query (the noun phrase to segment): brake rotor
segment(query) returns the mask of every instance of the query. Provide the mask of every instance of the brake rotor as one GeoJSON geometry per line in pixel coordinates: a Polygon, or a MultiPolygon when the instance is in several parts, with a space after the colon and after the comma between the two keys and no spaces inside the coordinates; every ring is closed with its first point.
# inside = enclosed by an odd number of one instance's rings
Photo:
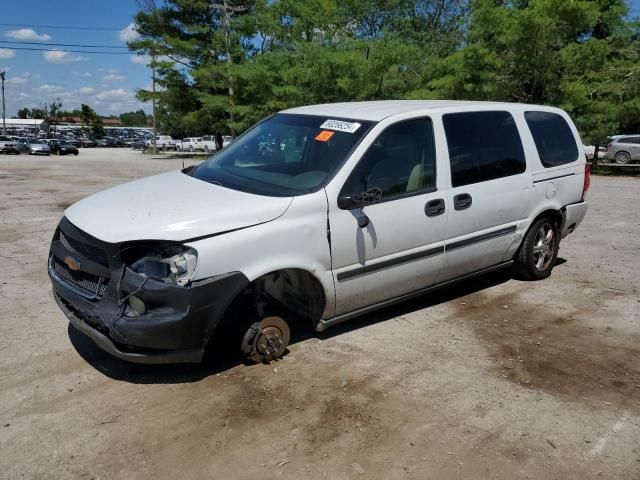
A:
{"type": "Polygon", "coordinates": [[[248,357],[256,363],[262,363],[279,358],[285,351],[289,343],[290,337],[290,329],[286,322],[280,317],[273,316],[265,318],[250,327],[245,337],[251,347],[248,357]],[[249,340],[246,336],[253,336],[249,340]]]}

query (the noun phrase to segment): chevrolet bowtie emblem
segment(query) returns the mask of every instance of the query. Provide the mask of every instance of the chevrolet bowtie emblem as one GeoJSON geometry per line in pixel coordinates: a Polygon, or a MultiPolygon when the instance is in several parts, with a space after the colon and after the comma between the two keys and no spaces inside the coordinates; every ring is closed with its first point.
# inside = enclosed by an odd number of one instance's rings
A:
{"type": "Polygon", "coordinates": [[[80,269],[80,262],[79,262],[74,258],[70,256],[66,256],[64,259],[64,263],[68,266],[68,268],[72,270],[77,271],[80,269]]]}

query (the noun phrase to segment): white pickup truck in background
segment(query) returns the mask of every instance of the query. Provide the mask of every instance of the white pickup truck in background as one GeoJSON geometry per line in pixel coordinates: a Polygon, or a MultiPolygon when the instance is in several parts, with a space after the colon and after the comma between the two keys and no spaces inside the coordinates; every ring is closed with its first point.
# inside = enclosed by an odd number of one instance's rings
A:
{"type": "MultiPolygon", "coordinates": [[[[176,142],[171,136],[165,135],[157,135],[156,138],[156,148],[167,149],[177,149],[176,142]]],[[[145,145],[149,148],[153,147],[153,139],[148,139],[145,145]]]]}

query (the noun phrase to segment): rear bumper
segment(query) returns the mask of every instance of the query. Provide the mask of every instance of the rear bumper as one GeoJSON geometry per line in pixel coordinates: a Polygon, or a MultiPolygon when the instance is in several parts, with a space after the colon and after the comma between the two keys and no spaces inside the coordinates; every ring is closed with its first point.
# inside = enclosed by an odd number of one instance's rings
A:
{"type": "Polygon", "coordinates": [[[565,208],[564,220],[560,230],[561,238],[564,238],[575,230],[585,217],[588,207],[588,202],[580,202],[575,204],[567,205],[565,208]]]}

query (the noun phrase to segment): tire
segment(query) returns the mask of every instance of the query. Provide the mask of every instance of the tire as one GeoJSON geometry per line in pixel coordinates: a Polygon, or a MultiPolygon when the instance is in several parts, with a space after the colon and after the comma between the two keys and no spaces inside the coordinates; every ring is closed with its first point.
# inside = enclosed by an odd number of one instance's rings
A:
{"type": "Polygon", "coordinates": [[[521,245],[515,257],[514,271],[517,276],[525,280],[540,280],[548,277],[555,265],[558,253],[560,239],[559,228],[555,220],[548,217],[544,217],[537,220],[530,228],[525,236],[521,245]]]}
{"type": "Polygon", "coordinates": [[[615,154],[614,159],[616,163],[621,164],[626,164],[630,163],[631,159],[631,157],[629,153],[625,151],[620,151],[615,154]]]}

